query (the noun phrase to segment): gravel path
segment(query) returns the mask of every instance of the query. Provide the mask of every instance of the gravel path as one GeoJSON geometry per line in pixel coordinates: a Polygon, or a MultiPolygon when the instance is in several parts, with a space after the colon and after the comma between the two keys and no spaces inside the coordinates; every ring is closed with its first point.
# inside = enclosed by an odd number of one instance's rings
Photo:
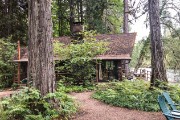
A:
{"type": "Polygon", "coordinates": [[[146,112],[134,110],[130,110],[125,108],[116,107],[105,104],[94,99],[90,97],[92,94],[92,92],[86,92],[82,93],[73,93],[71,94],[78,102],[80,106],[80,109],[78,113],[71,119],[74,120],[166,120],[164,116],[159,112],[146,112]]]}

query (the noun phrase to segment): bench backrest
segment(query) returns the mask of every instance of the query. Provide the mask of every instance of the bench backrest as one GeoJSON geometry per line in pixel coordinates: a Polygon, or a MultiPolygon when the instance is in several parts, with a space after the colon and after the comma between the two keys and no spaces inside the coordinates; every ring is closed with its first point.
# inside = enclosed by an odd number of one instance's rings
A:
{"type": "Polygon", "coordinates": [[[160,109],[161,109],[163,113],[169,114],[170,112],[170,110],[169,110],[165,101],[165,99],[163,95],[159,95],[158,98],[158,103],[160,107],[160,109]]]}
{"type": "Polygon", "coordinates": [[[162,93],[168,103],[172,109],[173,110],[177,110],[175,105],[174,104],[173,100],[170,98],[169,93],[165,92],[162,93]]]}

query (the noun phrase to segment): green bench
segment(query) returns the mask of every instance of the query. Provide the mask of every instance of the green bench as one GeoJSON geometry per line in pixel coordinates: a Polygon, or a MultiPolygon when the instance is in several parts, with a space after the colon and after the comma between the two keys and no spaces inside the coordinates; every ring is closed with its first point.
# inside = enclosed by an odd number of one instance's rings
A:
{"type": "Polygon", "coordinates": [[[164,96],[164,94],[160,95],[158,97],[158,103],[161,110],[163,114],[166,118],[167,120],[171,120],[178,119],[180,120],[180,111],[171,109],[168,108],[171,107],[170,104],[169,104],[164,96]]]}
{"type": "Polygon", "coordinates": [[[176,106],[180,106],[180,104],[175,104],[171,98],[170,97],[168,92],[163,92],[162,94],[165,98],[166,101],[170,107],[173,111],[180,112],[180,111],[177,110],[176,106]]]}

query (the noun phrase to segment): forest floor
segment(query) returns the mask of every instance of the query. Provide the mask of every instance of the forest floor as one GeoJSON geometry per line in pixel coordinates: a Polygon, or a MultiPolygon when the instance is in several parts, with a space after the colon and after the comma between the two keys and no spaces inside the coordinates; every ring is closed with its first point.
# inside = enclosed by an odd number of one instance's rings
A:
{"type": "MultiPolygon", "coordinates": [[[[101,102],[90,97],[94,93],[92,92],[85,92],[81,93],[71,93],[71,96],[75,98],[75,99],[79,105],[79,110],[72,118],[72,120],[166,120],[164,116],[163,116],[161,112],[147,112],[135,110],[131,110],[124,108],[111,106],[101,102]]],[[[14,91],[6,90],[7,91],[0,92],[0,98],[9,96],[12,94],[17,92],[18,91],[14,91]]]]}
{"type": "Polygon", "coordinates": [[[93,92],[84,92],[82,93],[72,93],[71,96],[73,96],[76,100],[78,103],[80,108],[79,112],[72,117],[72,120],[166,120],[164,116],[163,116],[161,112],[147,112],[135,110],[131,110],[124,108],[116,107],[109,105],[106,104],[92,98],[91,97],[91,96],[93,92]]]}

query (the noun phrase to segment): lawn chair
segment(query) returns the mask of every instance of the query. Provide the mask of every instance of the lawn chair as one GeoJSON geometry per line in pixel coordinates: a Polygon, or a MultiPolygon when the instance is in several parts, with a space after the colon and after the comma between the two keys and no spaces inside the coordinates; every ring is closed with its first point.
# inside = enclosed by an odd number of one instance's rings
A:
{"type": "Polygon", "coordinates": [[[171,98],[170,99],[169,93],[165,92],[162,93],[164,97],[170,106],[172,110],[176,112],[180,112],[180,111],[177,110],[176,106],[179,106],[179,104],[175,104],[171,98]]]}
{"type": "Polygon", "coordinates": [[[167,118],[165,119],[170,120],[179,119],[180,120],[180,113],[178,112],[174,112],[170,110],[169,109],[166,103],[165,99],[163,95],[159,95],[161,96],[158,96],[158,103],[162,112],[163,112],[163,115],[167,118]]]}

